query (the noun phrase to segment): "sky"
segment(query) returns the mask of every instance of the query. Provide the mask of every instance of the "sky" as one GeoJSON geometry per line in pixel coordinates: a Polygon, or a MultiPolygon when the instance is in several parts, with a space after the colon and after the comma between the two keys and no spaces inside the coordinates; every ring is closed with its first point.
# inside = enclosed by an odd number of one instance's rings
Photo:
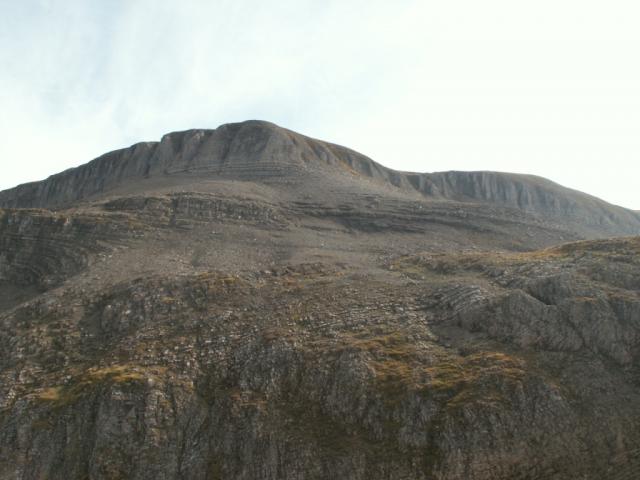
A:
{"type": "Polygon", "coordinates": [[[261,118],[304,134],[350,147],[393,169],[412,171],[491,170],[535,174],[626,207],[640,210],[640,3],[636,0],[540,0],[533,2],[506,0],[364,0],[283,0],[270,2],[241,0],[0,0],[0,189],[35,180],[84,163],[104,153],[141,141],[158,140],[164,133],[191,128],[214,128],[224,123],[261,118]]]}

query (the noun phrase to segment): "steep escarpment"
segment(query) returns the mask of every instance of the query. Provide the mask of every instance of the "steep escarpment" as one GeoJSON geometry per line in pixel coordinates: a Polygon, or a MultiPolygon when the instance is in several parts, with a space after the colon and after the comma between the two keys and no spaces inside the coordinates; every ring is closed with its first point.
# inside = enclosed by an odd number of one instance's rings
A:
{"type": "Polygon", "coordinates": [[[632,239],[609,244],[580,244],[521,255],[422,255],[401,257],[386,265],[385,276],[363,277],[343,267],[331,268],[321,264],[301,264],[236,274],[211,271],[194,275],[147,277],[96,288],[86,283],[71,284],[56,294],[32,300],[3,315],[0,342],[1,375],[0,471],[5,478],[33,479],[38,478],[232,478],[245,479],[350,478],[499,479],[526,478],[622,478],[639,468],[640,391],[636,382],[640,335],[637,258],[639,241],[632,239]]]}
{"type": "Polygon", "coordinates": [[[106,251],[109,244],[115,245],[127,235],[126,222],[122,217],[100,215],[59,215],[46,210],[0,210],[0,282],[11,283],[18,286],[36,286],[42,289],[47,289],[59,284],[67,277],[87,267],[90,257],[106,251]]]}
{"type": "MultiPolygon", "coordinates": [[[[27,184],[0,193],[0,208],[61,208],[79,201],[94,200],[125,191],[164,191],[188,182],[205,179],[240,180],[274,185],[287,194],[325,199],[329,191],[338,189],[343,195],[355,191],[420,199],[430,202],[448,202],[486,204],[523,211],[529,215],[542,217],[586,238],[640,233],[640,216],[635,212],[611,205],[594,197],[562,187],[547,180],[532,176],[487,172],[408,173],[395,171],[382,166],[365,156],[346,148],[300,135],[267,122],[249,121],[241,123],[224,125],[214,130],[192,130],[165,135],[160,142],[147,142],[106,154],[83,166],[57,174],[44,181],[27,184]]],[[[209,187],[201,183],[195,190],[207,191],[209,187]]]]}
{"type": "Polygon", "coordinates": [[[247,123],[169,134],[158,143],[139,144],[40,182],[0,193],[0,347],[0,477],[15,480],[180,480],[420,479],[427,480],[631,479],[640,476],[640,236],[578,241],[584,238],[635,231],[634,213],[535,177],[486,172],[414,174],[391,171],[348,149],[313,140],[260,121],[247,123]]]}
{"type": "MultiPolygon", "coordinates": [[[[294,179],[306,169],[331,165],[337,168],[346,163],[364,168],[370,175],[376,175],[377,168],[364,157],[345,148],[309,139],[266,122],[251,121],[238,124],[226,124],[214,130],[192,130],[167,134],[160,141],[137,144],[129,148],[108,153],[83,166],[63,172],[44,181],[25,185],[0,193],[0,205],[4,207],[58,207],[106,193],[117,187],[152,177],[179,177],[183,175],[266,180],[271,177],[290,177],[294,179]]],[[[178,178],[177,183],[183,182],[183,178],[178,178]]]]}
{"type": "Polygon", "coordinates": [[[550,217],[569,224],[576,229],[582,225],[595,230],[617,232],[621,234],[637,234],[640,217],[633,211],[612,205],[584,193],[568,189],[543,178],[533,176],[494,172],[440,172],[426,175],[428,182],[421,187],[428,192],[453,200],[492,203],[550,217]]]}

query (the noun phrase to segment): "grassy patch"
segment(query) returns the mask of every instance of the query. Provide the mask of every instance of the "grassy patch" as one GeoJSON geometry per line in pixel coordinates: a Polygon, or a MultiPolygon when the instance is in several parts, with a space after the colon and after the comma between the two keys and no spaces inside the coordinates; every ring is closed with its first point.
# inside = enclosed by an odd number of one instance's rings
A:
{"type": "Polygon", "coordinates": [[[106,367],[89,369],[81,375],[72,379],[68,384],[48,387],[41,390],[35,394],[34,398],[45,403],[50,403],[57,408],[61,408],[70,405],[74,403],[83,397],[93,392],[97,388],[102,385],[137,383],[145,381],[149,378],[153,378],[166,372],[166,367],[155,367],[151,368],[128,365],[114,365],[106,367]]]}
{"type": "Polygon", "coordinates": [[[55,386],[53,387],[49,387],[44,389],[37,394],[37,397],[39,400],[57,402],[62,398],[63,391],[63,387],[59,386],[55,386]]]}
{"type": "Polygon", "coordinates": [[[436,349],[428,353],[419,350],[413,340],[400,333],[391,333],[367,338],[342,337],[339,350],[358,351],[369,356],[367,362],[374,373],[375,386],[382,392],[387,401],[397,401],[409,392],[414,392],[439,398],[445,401],[451,400],[458,406],[469,401],[489,402],[504,401],[500,393],[500,388],[508,388],[522,381],[525,375],[523,360],[500,352],[486,351],[467,356],[460,356],[436,349]]]}
{"type": "Polygon", "coordinates": [[[423,275],[427,273],[444,274],[449,275],[464,272],[473,272],[482,273],[495,268],[505,268],[562,259],[564,253],[550,249],[537,251],[512,253],[508,252],[487,252],[477,253],[413,255],[399,258],[389,268],[410,275],[423,275]]]}

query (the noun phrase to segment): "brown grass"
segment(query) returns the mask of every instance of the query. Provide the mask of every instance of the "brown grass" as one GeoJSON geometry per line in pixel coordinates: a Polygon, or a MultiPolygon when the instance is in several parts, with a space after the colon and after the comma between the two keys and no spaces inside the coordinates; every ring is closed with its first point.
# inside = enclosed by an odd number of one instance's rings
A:
{"type": "Polygon", "coordinates": [[[449,353],[441,349],[435,350],[428,354],[419,350],[411,339],[401,333],[393,333],[363,338],[343,336],[337,350],[361,351],[372,358],[367,362],[374,372],[376,386],[393,402],[408,392],[418,392],[424,394],[456,398],[458,404],[465,400],[494,401],[493,395],[500,396],[495,392],[491,392],[489,386],[499,384],[515,384],[524,378],[524,360],[500,352],[485,351],[464,357],[449,353]]]}
{"type": "Polygon", "coordinates": [[[55,407],[63,407],[74,403],[86,395],[94,391],[98,386],[106,384],[116,384],[139,383],[149,378],[154,378],[163,375],[167,371],[166,367],[140,367],[126,364],[128,365],[114,365],[102,368],[93,368],[74,378],[72,381],[65,385],[47,387],[36,393],[35,398],[40,401],[53,403],[55,407]]]}

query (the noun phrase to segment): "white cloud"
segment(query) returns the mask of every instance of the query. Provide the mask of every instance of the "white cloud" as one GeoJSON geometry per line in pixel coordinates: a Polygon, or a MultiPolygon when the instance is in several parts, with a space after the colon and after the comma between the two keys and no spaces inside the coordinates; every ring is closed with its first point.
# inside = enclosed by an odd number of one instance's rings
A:
{"type": "Polygon", "coordinates": [[[640,209],[637,180],[640,169],[640,64],[633,59],[640,41],[640,7],[631,1],[547,0],[533,2],[453,0],[449,2],[419,1],[205,1],[115,0],[108,2],[85,2],[78,0],[6,2],[0,22],[0,89],[2,138],[0,142],[0,189],[43,177],[136,141],[157,139],[169,131],[254,118],[268,119],[294,130],[350,146],[391,167],[407,170],[496,170],[535,173],[626,206],[640,209]]]}

